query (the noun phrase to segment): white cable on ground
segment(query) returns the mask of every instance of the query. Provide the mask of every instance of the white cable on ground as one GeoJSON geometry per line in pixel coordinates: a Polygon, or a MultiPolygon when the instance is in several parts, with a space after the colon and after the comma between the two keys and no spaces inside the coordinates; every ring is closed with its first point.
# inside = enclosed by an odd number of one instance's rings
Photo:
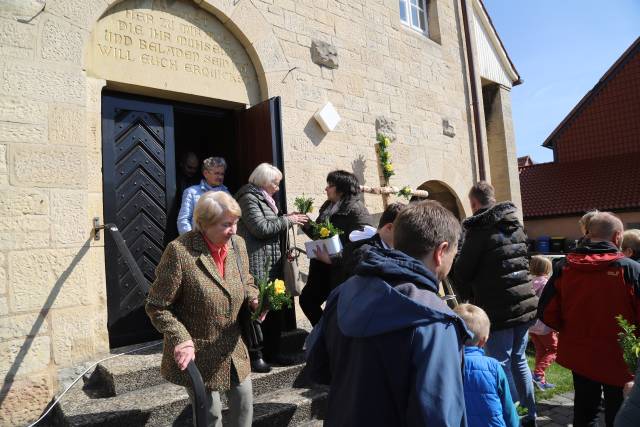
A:
{"type": "Polygon", "coordinates": [[[90,370],[97,365],[107,360],[111,359],[128,354],[134,353],[143,350],[161,345],[163,342],[161,342],[138,348],[122,353],[111,355],[96,362],[83,371],[54,401],[53,403],[41,417],[27,427],[32,427],[44,419],[59,402],[62,398],[83,376],[90,370]]]}

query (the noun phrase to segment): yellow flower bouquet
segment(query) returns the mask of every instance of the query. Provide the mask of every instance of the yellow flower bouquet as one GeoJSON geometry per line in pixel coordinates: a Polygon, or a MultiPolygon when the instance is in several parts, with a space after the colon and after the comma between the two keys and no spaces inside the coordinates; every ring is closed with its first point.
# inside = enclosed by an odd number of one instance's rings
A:
{"type": "Polygon", "coordinates": [[[263,321],[267,311],[278,311],[285,307],[291,307],[292,302],[292,298],[286,289],[284,281],[280,279],[269,281],[264,279],[258,280],[259,296],[258,298],[259,306],[253,314],[253,320],[263,321]]]}

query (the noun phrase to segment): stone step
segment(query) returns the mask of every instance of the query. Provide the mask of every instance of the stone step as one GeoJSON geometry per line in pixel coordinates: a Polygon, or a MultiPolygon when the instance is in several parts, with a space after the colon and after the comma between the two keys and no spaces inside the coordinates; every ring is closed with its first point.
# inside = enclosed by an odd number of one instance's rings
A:
{"type": "MultiPolygon", "coordinates": [[[[93,372],[87,383],[102,397],[110,397],[130,392],[142,388],[160,384],[165,381],[160,375],[162,345],[160,341],[158,346],[140,351],[133,354],[128,354],[100,363],[93,372]]],[[[282,352],[286,354],[299,354],[307,334],[305,330],[297,329],[282,334],[281,343],[282,352]]],[[[130,346],[125,348],[112,350],[114,354],[134,350],[136,346],[130,346]]],[[[145,343],[137,346],[139,348],[148,346],[154,343],[145,343]]]]}
{"type": "MultiPolygon", "coordinates": [[[[56,411],[52,425],[70,427],[99,426],[109,427],[158,426],[192,426],[192,415],[187,393],[183,387],[166,383],[130,392],[123,395],[106,398],[92,398],[79,387],[67,395],[56,411]]],[[[322,386],[312,388],[281,388],[260,395],[254,398],[254,426],[294,426],[307,421],[323,417],[326,405],[327,389],[322,386]]]]}

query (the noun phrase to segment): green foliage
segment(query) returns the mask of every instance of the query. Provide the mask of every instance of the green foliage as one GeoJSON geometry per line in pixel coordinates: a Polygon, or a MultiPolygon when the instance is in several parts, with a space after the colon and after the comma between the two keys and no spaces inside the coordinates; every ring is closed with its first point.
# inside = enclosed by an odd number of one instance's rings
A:
{"type": "Polygon", "coordinates": [[[313,204],[314,200],[310,197],[305,197],[304,194],[295,198],[294,203],[297,212],[305,214],[312,212],[313,208],[313,204]]]}
{"type": "Polygon", "coordinates": [[[385,185],[389,185],[389,180],[391,176],[395,175],[393,165],[391,162],[391,157],[388,149],[391,143],[391,139],[381,133],[378,133],[376,138],[378,142],[377,143],[377,149],[379,157],[380,164],[385,181],[385,185]]]}
{"type": "Polygon", "coordinates": [[[326,221],[318,223],[310,220],[309,224],[311,228],[311,236],[313,240],[326,239],[343,233],[343,231],[335,226],[327,219],[326,221]]]}
{"type": "Polygon", "coordinates": [[[411,187],[409,186],[405,186],[398,192],[398,196],[403,197],[404,197],[408,200],[410,199],[413,193],[413,191],[411,187]]]}
{"type": "Polygon", "coordinates": [[[636,326],[628,322],[622,315],[616,316],[616,320],[621,330],[618,334],[618,342],[622,349],[624,361],[629,369],[630,373],[634,374],[638,365],[638,361],[640,354],[640,339],[636,334],[636,326]]]}

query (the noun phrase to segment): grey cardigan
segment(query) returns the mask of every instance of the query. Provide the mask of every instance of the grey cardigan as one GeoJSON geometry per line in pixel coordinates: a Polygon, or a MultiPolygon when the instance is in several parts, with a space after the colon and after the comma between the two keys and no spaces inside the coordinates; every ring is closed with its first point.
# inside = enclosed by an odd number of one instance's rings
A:
{"type": "Polygon", "coordinates": [[[260,189],[252,184],[246,184],[236,193],[235,197],[242,210],[242,215],[238,225],[238,234],[245,239],[249,260],[249,270],[256,280],[266,277],[270,280],[277,278],[282,279],[280,239],[285,235],[289,224],[287,219],[282,216],[278,216],[268,204],[260,189]]]}

